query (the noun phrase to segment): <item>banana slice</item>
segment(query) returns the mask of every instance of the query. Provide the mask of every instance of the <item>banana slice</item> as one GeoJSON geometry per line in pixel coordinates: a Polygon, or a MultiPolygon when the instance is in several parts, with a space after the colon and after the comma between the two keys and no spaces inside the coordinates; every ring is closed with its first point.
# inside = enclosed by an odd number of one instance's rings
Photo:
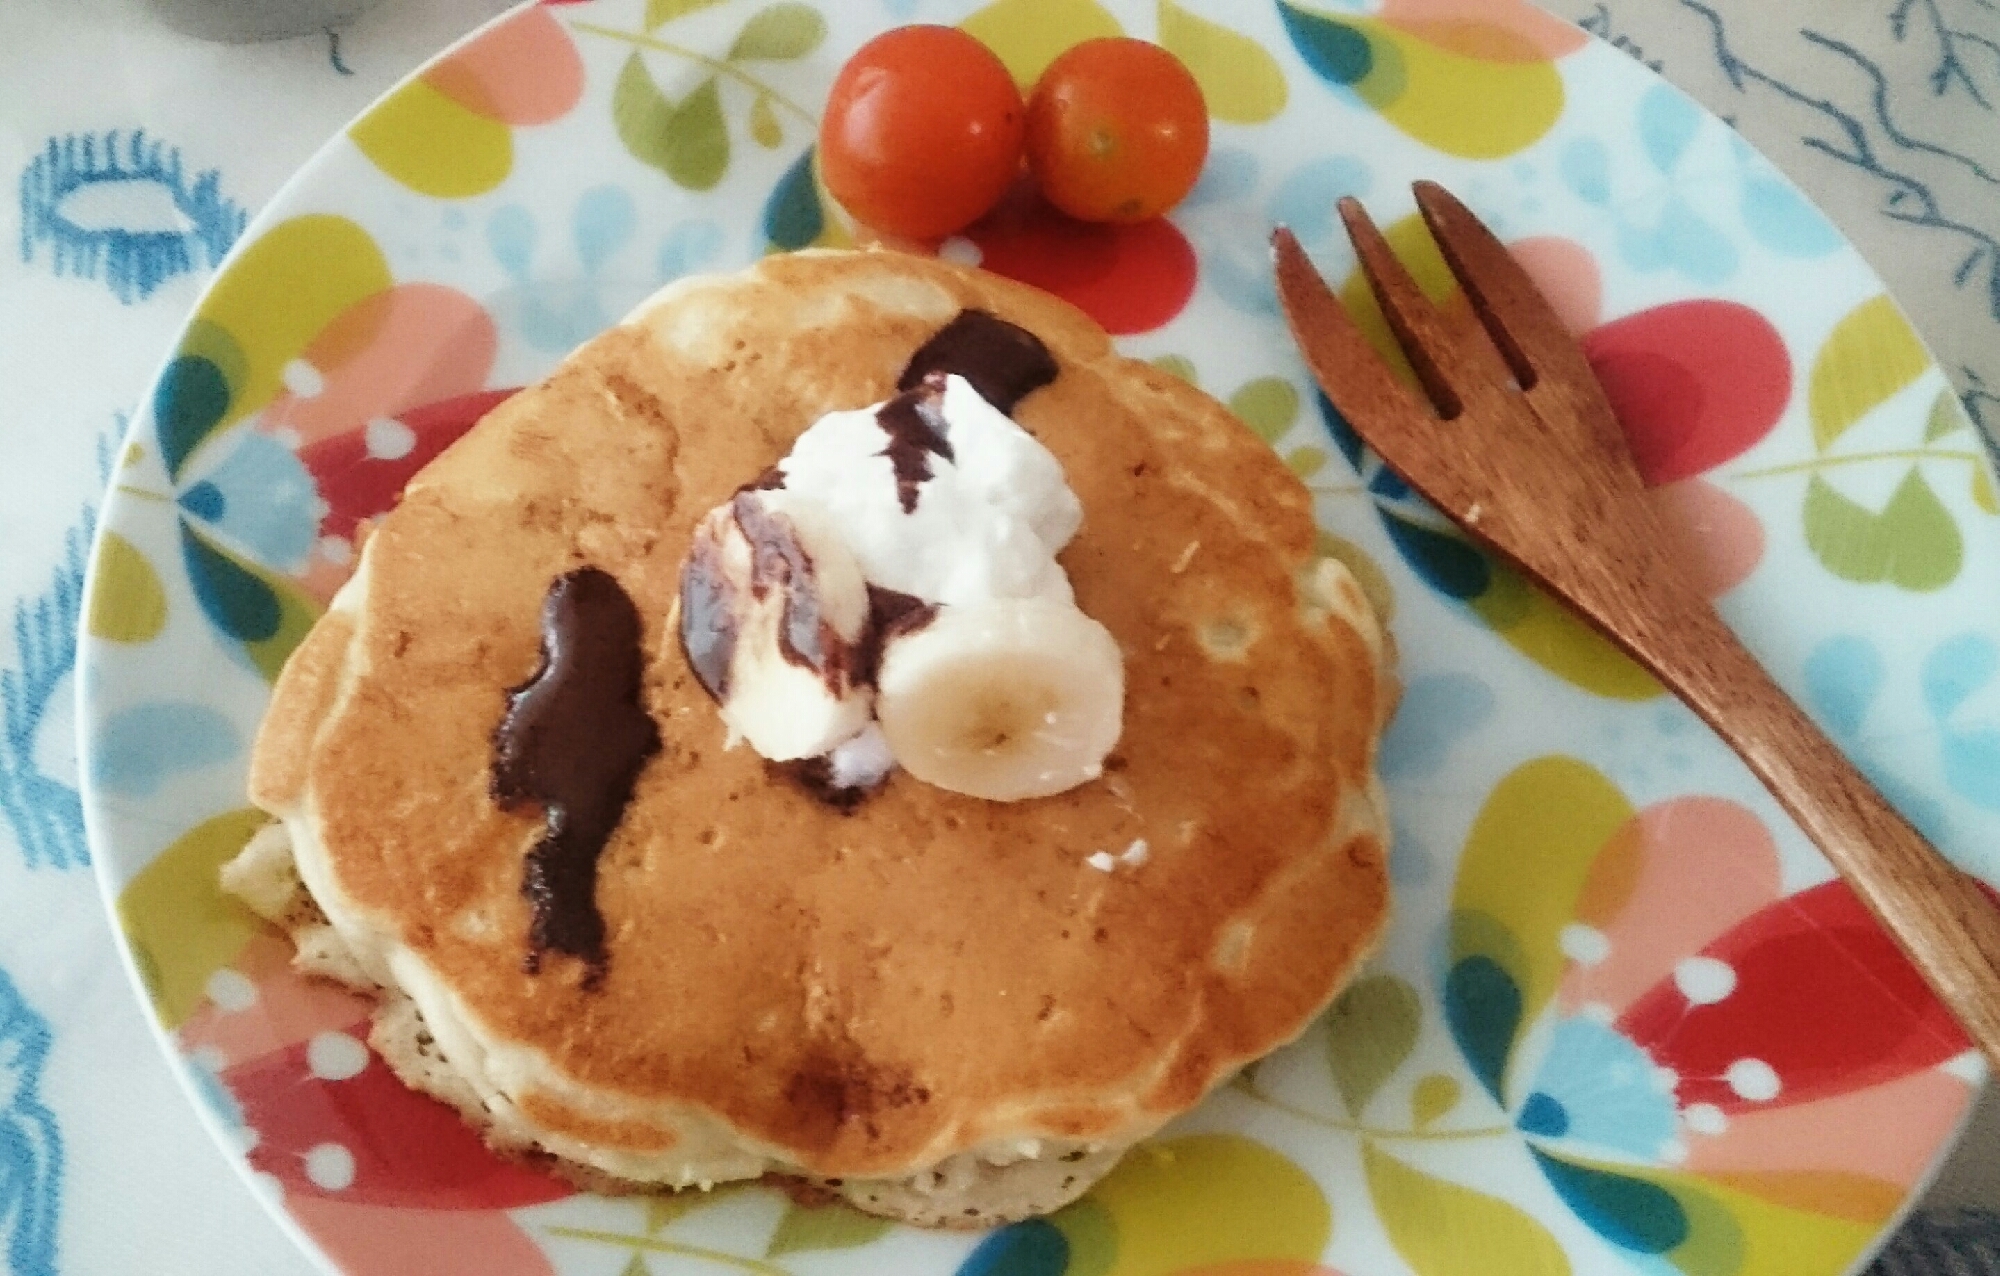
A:
{"type": "Polygon", "coordinates": [[[879,669],[876,715],[896,761],[919,780],[956,792],[997,802],[1053,795],[1097,777],[1122,731],[1123,673],[1121,652],[1107,628],[1064,602],[1046,598],[1014,598],[940,607],[926,626],[888,640],[879,669]]]}
{"type": "Polygon", "coordinates": [[[869,622],[869,595],[861,570],[828,516],[813,503],[778,489],[743,491],[703,517],[681,576],[680,636],[691,666],[718,704],[725,724],[764,757],[780,762],[818,756],[858,733],[869,721],[872,700],[868,686],[859,684],[862,640],[869,622]]]}

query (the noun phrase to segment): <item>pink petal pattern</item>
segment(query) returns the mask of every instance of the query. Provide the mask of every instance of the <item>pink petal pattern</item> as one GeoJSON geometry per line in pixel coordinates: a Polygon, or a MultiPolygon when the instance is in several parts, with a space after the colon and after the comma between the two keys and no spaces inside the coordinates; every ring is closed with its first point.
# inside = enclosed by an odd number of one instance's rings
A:
{"type": "Polygon", "coordinates": [[[1579,336],[1598,325],[1602,295],[1602,273],[1588,249],[1573,240],[1555,236],[1542,236],[1513,241],[1507,248],[1549,301],[1570,333],[1579,336]]]}
{"type": "Polygon", "coordinates": [[[559,118],[577,104],[583,88],[583,68],[575,46],[559,21],[539,8],[529,10],[494,28],[423,73],[423,81],[473,112],[515,126],[542,124],[559,118]]]}
{"type": "Polygon", "coordinates": [[[206,1046],[220,1052],[226,1066],[252,1060],[309,1040],[322,1032],[347,1030],[365,1022],[373,1001],[321,979],[305,977],[292,968],[293,947],[275,933],[259,932],[232,961],[231,968],[249,980],[256,991],[256,1000],[246,1009],[228,1012],[211,1001],[205,1002],[175,1034],[183,1049],[190,1052],[206,1046]]]}
{"type": "Polygon", "coordinates": [[[1498,61],[1530,61],[1558,58],[1585,46],[1588,37],[1581,29],[1521,0],[1387,0],[1380,11],[1384,21],[1464,55],[1498,61]]]}
{"type": "Polygon", "coordinates": [[[1653,507],[1684,549],[1686,565],[1698,587],[1710,598],[1718,598],[1738,586],[1753,573],[1764,555],[1765,534],[1762,522],[1747,505],[1717,485],[1696,477],[1652,489],[1653,507]]]}
{"type": "Polygon", "coordinates": [[[1672,974],[1677,963],[1780,897],[1779,866],[1775,844],[1762,822],[1744,807],[1719,797],[1687,797],[1649,806],[1625,825],[1600,855],[1576,912],[1576,920],[1609,943],[1601,962],[1572,964],[1560,991],[1561,1004],[1571,1014],[1588,1004],[1604,1005],[1615,1015],[1672,974]]]}
{"type": "Polygon", "coordinates": [[[1687,1168],[1698,1173],[1817,1170],[1862,1173],[1908,1190],[1923,1176],[1938,1149],[1962,1117],[1973,1093],[1967,1084],[1946,1072],[1922,1071],[1886,1084],[1829,1097],[1811,1105],[1739,1112],[1720,1134],[1690,1137],[1687,1168]]]}
{"type": "Polygon", "coordinates": [[[259,428],[270,434],[288,429],[303,448],[339,434],[365,428],[372,420],[392,418],[407,409],[483,389],[498,343],[492,319],[481,305],[455,288],[413,282],[373,294],[349,307],[316,336],[299,357],[319,375],[322,385],[310,396],[290,390],[276,398],[260,417],[259,428]]]}
{"type": "Polygon", "coordinates": [[[415,1212],[391,1206],[359,1204],[303,1194],[290,1194],[286,1209],[343,1270],[360,1273],[421,1273],[425,1276],[555,1276],[548,1258],[520,1226],[502,1212],[415,1212]]]}

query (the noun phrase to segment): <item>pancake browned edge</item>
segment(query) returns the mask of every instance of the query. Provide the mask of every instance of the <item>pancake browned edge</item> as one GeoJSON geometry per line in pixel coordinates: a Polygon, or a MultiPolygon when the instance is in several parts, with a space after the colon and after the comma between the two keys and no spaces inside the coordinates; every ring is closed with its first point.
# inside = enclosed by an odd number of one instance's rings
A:
{"type": "Polygon", "coordinates": [[[252,800],[280,819],[224,875],[229,886],[294,933],[303,967],[382,995],[373,1041],[407,1083],[454,1104],[496,1147],[547,1159],[593,1188],[704,1185],[776,1174],[827,1186],[865,1210],[929,1225],[980,1225],[1050,1211],[1084,1191],[1131,1144],[1306,1027],[1370,951],[1387,917],[1386,813],[1373,755],[1395,693],[1383,633],[1352,575],[1316,551],[1310,496],[1270,449],[1215,401],[1165,371],[1117,356],[1103,330],[1060,300],[987,274],[899,253],[778,255],[741,274],[678,282],[491,414],[419,474],[366,542],[359,570],[283,671],[253,755],[252,800]],[[688,671],[675,635],[678,572],[697,518],[775,461],[820,414],[883,400],[912,351],[963,308],[981,308],[1038,334],[1061,370],[1014,413],[1060,459],[1086,513],[1082,532],[1061,556],[1081,607],[1116,635],[1127,663],[1124,735],[1102,778],[1047,800],[988,804],[899,775],[844,818],[772,774],[747,748],[728,750],[717,710],[688,671]],[[542,598],[555,576],[585,563],[613,573],[643,617],[644,699],[663,739],[599,864],[610,963],[600,986],[559,953],[527,974],[523,857],[541,829],[534,811],[502,812],[489,794],[490,740],[510,689],[536,670],[542,598]],[[1144,840],[1150,857],[1105,873],[1085,860],[1144,840]]]}

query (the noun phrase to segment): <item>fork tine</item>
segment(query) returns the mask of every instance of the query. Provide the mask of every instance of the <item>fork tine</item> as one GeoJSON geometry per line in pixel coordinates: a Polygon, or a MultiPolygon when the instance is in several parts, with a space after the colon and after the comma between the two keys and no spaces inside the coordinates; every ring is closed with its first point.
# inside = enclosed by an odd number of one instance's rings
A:
{"type": "Polygon", "coordinates": [[[1436,310],[1398,259],[1357,199],[1343,196],[1336,205],[1364,273],[1386,322],[1441,419],[1451,420],[1459,415],[1464,405],[1433,355],[1449,341],[1436,310]]]}
{"type": "Polygon", "coordinates": [[[1576,341],[1528,275],[1492,232],[1451,193],[1435,182],[1421,180],[1412,184],[1416,202],[1451,272],[1464,289],[1472,307],[1522,389],[1531,389],[1543,376],[1593,386],[1596,378],[1576,341]]]}
{"type": "Polygon", "coordinates": [[[1287,321],[1314,377],[1337,411],[1379,453],[1396,464],[1423,451],[1416,436],[1436,431],[1439,423],[1429,404],[1418,401],[1377,352],[1304,253],[1290,229],[1280,226],[1271,234],[1277,288],[1287,321]]]}
{"type": "Polygon", "coordinates": [[[1337,205],[1360,264],[1385,320],[1442,419],[1451,420],[1463,413],[1468,394],[1479,394],[1485,387],[1505,385],[1507,369],[1487,349],[1476,328],[1464,320],[1454,322],[1431,303],[1357,200],[1346,196],[1337,205]]]}

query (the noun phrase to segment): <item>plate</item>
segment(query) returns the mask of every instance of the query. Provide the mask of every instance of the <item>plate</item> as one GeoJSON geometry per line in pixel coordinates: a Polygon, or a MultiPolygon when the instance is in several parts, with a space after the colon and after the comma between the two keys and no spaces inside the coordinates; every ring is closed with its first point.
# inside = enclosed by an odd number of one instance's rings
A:
{"type": "Polygon", "coordinates": [[[345,1273],[904,1273],[1106,1276],[1604,1272],[1817,1276],[1855,1270],[1948,1145],[1984,1073],[1956,1032],[1793,825],[1686,710],[1542,596],[1468,546],[1367,454],[1311,389],[1275,311],[1263,236],[1282,219],[1357,300],[1332,202],[1360,194],[1430,287],[1446,277],[1412,215],[1411,179],[1442,179],[1508,238],[1583,337],[1686,557],[1763,660],[1939,845],[1990,881],[2000,873],[2000,515],[1975,430],[1883,286],[1813,207],[1723,124],[1625,57],[1519,2],[1385,0],[1380,8],[1297,3],[885,0],[879,7],[778,0],[599,0],[517,10],[440,57],[336,137],[255,223],[205,296],[132,428],[96,549],[81,667],[90,842],[133,967],[172,1054],[217,1136],[303,1240],[345,1273]],[[1148,357],[1225,399],[1315,491],[1324,537],[1393,619],[1406,690],[1381,758],[1395,813],[1398,916],[1384,951],[1331,1017],[1138,1151],[1079,1205],[986,1235],[914,1232],[754,1186],[652,1200],[591,1198],[489,1154],[443,1109],[404,1090],[365,1046],[365,1003],[291,974],[284,942],[217,894],[215,872],[262,821],[243,800],[246,751],[280,665],[349,568],[356,527],[482,411],[674,276],[741,265],[772,249],[843,242],[812,176],[813,114],[843,56],[875,30],[906,20],[963,21],[1027,78],[1070,41],[1120,30],[1166,43],[1197,72],[1217,121],[1199,189],[1171,221],[1113,231],[1022,217],[938,247],[1067,296],[1148,357]]]}

